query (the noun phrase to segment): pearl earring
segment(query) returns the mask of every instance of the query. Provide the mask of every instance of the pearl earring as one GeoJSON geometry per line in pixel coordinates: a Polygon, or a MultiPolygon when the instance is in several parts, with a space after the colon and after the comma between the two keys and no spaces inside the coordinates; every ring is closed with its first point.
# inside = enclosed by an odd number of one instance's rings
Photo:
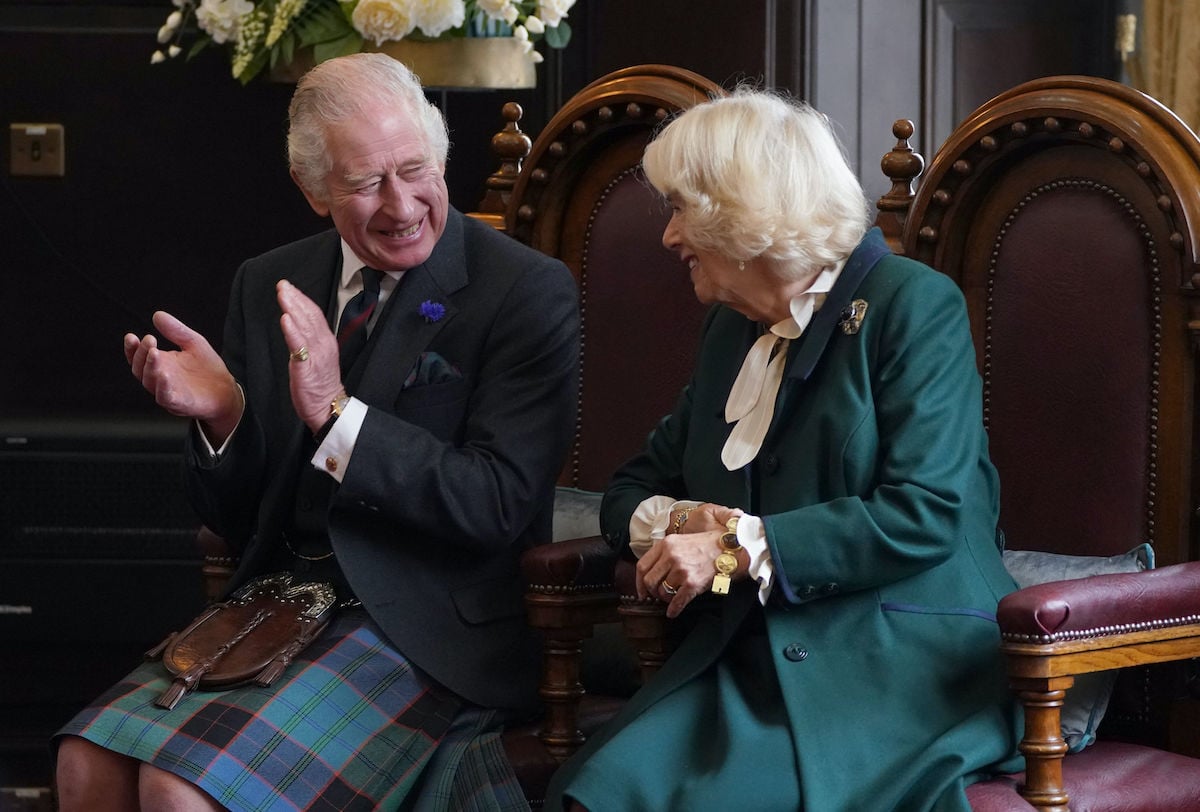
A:
{"type": "Polygon", "coordinates": [[[738,269],[739,273],[744,272],[745,266],[745,261],[739,261],[738,265],[738,269]]]}

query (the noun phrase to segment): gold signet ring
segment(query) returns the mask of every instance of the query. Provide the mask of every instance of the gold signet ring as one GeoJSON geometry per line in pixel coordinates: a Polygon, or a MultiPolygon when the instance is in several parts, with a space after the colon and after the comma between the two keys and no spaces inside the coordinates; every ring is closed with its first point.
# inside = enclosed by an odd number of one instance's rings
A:
{"type": "Polygon", "coordinates": [[[671,585],[664,580],[661,584],[664,591],[669,595],[674,595],[678,593],[678,588],[671,585]]]}
{"type": "Polygon", "coordinates": [[[306,346],[301,346],[300,348],[290,353],[290,360],[302,362],[309,360],[309,352],[306,346]]]}

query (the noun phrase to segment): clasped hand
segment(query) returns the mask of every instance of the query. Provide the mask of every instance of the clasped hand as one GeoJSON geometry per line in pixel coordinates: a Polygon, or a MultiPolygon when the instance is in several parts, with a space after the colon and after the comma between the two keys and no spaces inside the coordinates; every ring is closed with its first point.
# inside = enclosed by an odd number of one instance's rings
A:
{"type": "MultiPolygon", "coordinates": [[[[721,552],[720,539],[725,532],[728,520],[743,513],[740,509],[705,503],[691,510],[679,533],[672,533],[655,542],[638,561],[636,584],[639,598],[654,597],[668,601],[667,616],[673,618],[678,616],[688,604],[698,596],[709,591],[716,573],[714,561],[721,552]]],[[[741,565],[732,577],[736,579],[746,577],[745,567],[741,565]]]]}
{"type": "MultiPolygon", "coordinates": [[[[198,420],[213,447],[221,446],[236,427],[244,409],[243,395],[234,378],[219,355],[204,337],[170,314],[158,310],[152,317],[153,324],[166,340],[178,346],[179,350],[163,350],[152,333],[140,338],[129,332],[123,339],[125,357],[133,374],[161,407],[174,415],[198,420]]],[[[337,342],[328,326],[321,308],[287,281],[277,283],[277,298],[283,312],[280,321],[285,341],[290,350],[307,349],[307,361],[289,360],[288,365],[292,402],[302,421],[315,433],[329,417],[329,403],[343,391],[340,375],[337,342]]]]}

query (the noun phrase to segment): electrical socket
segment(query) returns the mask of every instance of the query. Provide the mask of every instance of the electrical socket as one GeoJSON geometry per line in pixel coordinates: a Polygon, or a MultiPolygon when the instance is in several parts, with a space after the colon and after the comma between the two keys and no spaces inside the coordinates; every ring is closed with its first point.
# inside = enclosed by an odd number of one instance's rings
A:
{"type": "Polygon", "coordinates": [[[10,174],[14,176],[54,176],[61,177],[65,175],[64,129],[63,124],[24,123],[10,124],[10,174]]]}

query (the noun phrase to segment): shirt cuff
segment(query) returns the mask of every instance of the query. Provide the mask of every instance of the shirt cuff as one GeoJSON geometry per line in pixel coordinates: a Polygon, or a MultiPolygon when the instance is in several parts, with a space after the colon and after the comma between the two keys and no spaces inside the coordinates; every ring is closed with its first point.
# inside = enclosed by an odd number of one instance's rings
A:
{"type": "Polygon", "coordinates": [[[641,501],[631,518],[629,526],[630,534],[630,549],[636,557],[640,558],[650,549],[655,542],[665,537],[670,521],[672,512],[679,509],[696,507],[703,503],[686,500],[676,500],[670,496],[656,495],[641,501]]]}
{"type": "Polygon", "coordinates": [[[194,421],[196,425],[198,435],[204,448],[211,458],[219,458],[224,453],[240,425],[241,420],[245,413],[245,405],[246,401],[244,391],[240,383],[234,382],[241,394],[243,406],[242,411],[234,428],[222,444],[220,448],[214,450],[199,420],[194,421]]]}
{"type": "Polygon", "coordinates": [[[759,587],[758,597],[761,604],[765,605],[771,594],[774,578],[774,570],[765,533],[765,527],[761,517],[743,515],[738,519],[737,534],[739,544],[746,549],[750,556],[749,575],[758,581],[759,587]]]}
{"type": "Polygon", "coordinates": [[[367,405],[355,398],[351,397],[310,460],[314,467],[327,473],[338,483],[342,482],[368,409],[367,405]]]}

